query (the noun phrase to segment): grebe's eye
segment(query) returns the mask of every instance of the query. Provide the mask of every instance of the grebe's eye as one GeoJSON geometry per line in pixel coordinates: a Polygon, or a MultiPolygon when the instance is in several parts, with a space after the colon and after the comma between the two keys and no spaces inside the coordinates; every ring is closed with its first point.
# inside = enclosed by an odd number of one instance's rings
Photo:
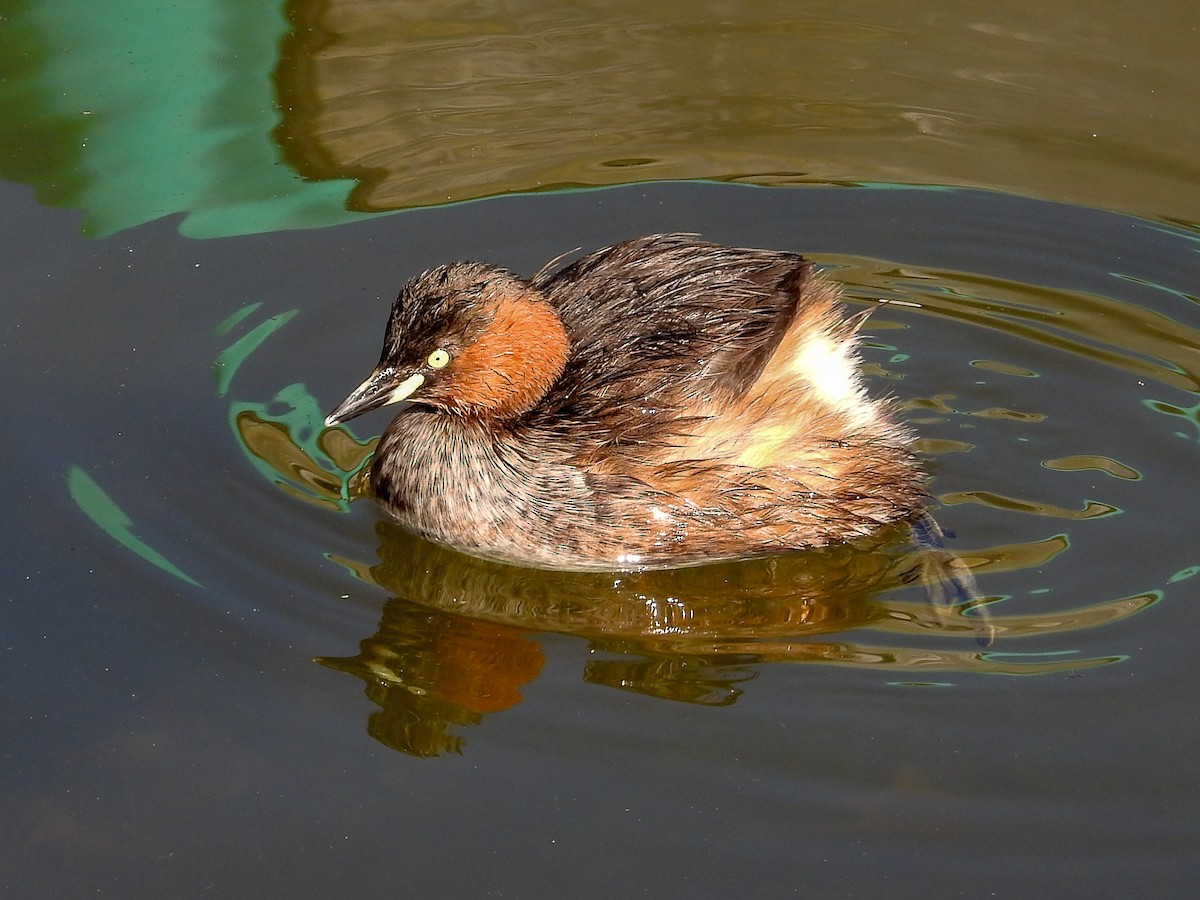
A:
{"type": "Polygon", "coordinates": [[[451,359],[450,353],[443,349],[437,349],[427,358],[427,364],[434,369],[441,369],[447,366],[451,359]]]}

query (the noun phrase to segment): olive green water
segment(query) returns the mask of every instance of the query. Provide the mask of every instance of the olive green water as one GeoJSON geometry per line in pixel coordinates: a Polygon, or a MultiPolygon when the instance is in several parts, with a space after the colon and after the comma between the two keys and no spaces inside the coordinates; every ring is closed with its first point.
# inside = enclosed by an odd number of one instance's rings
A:
{"type": "Polygon", "coordinates": [[[0,211],[7,518],[0,653],[4,811],[0,887],[11,896],[972,896],[1183,895],[1197,877],[1195,593],[1200,364],[1196,13],[1190,6],[913,4],[327,3],[174,5],[108,0],[86,4],[0,3],[0,211]],[[798,249],[829,266],[855,306],[878,303],[865,356],[873,391],[894,393],[921,434],[941,523],[979,582],[983,603],[931,603],[918,585],[922,559],[902,543],[680,572],[571,576],[478,563],[407,536],[352,493],[352,481],[385,417],[326,431],[320,419],[374,361],[388,302],[399,281],[446,258],[486,258],[527,274],[565,250],[676,228],[728,243],[798,249]]]}
{"type": "Polygon", "coordinates": [[[1139,5],[1063,0],[1031,8],[1027,3],[759,3],[515,2],[502,3],[293,0],[283,6],[232,1],[166,5],[145,0],[36,4],[9,1],[0,70],[5,76],[0,173],[37,187],[41,201],[84,209],[86,229],[102,235],[171,213],[184,213],[182,231],[195,237],[325,225],[370,212],[561,187],[700,178],[760,184],[894,182],[975,186],[1189,222],[1200,219],[1196,146],[1200,141],[1200,64],[1194,51],[1200,12],[1179,0],[1139,5]]]}

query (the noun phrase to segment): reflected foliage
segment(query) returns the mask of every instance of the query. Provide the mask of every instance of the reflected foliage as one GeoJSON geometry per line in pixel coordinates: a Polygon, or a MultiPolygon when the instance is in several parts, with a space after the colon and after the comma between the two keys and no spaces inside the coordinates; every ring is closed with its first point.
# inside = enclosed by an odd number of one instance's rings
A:
{"type": "Polygon", "coordinates": [[[279,118],[271,75],[287,23],[278,5],[220,0],[166,4],[151,0],[61,0],[50,4],[0,0],[0,177],[32,185],[40,203],[82,209],[85,234],[103,236],[169,215],[183,214],[180,231],[196,238],[338,224],[358,217],[343,208],[348,182],[304,183],[279,162],[279,151],[269,137],[279,118]]]}
{"type": "Polygon", "coordinates": [[[1066,0],[1038,10],[1016,1],[989,5],[985,22],[971,3],[923,11],[882,2],[851,6],[829,3],[596,0],[569,4],[522,0],[490,5],[461,0],[300,0],[263,4],[229,0],[168,4],[148,0],[0,1],[0,176],[34,186],[40,202],[83,209],[85,232],[101,236],[175,213],[188,236],[206,237],[343,223],[372,212],[442,204],[508,193],[681,179],[772,184],[927,184],[983,187],[1194,223],[1199,220],[1195,120],[1200,74],[1186,28],[1164,29],[1171,7],[1152,17],[1114,7],[1098,18],[1084,0],[1066,0]]]}
{"type": "Polygon", "coordinates": [[[1175,115],[1139,116],[1157,80],[1163,32],[1132,15],[1118,31],[1098,27],[1091,9],[1062,3],[1032,15],[1027,5],[990,4],[985,25],[973,7],[917,13],[907,6],[873,4],[869,13],[832,4],[702,2],[649,4],[626,0],[564,4],[525,0],[482,6],[469,0],[289,0],[290,26],[275,77],[284,115],[276,137],[291,165],[310,180],[356,178],[348,207],[365,212],[437,204],[499,193],[683,178],[776,184],[877,181],[988,186],[1142,212],[1180,202],[1196,176],[1196,161],[1179,149],[1176,123],[1191,113],[1182,100],[1175,115]],[[1079,141],[1078,106],[1100,89],[1110,102],[1087,105],[1091,131],[1104,134],[1106,141],[1079,141]],[[1120,60],[1120,87],[1095,68],[1102,59],[1120,60]],[[1128,152],[1142,158],[1137,188],[1128,185],[1128,152]],[[1020,172],[1018,186],[996,173],[1020,172]],[[1038,165],[1027,164],[1035,146],[1038,165]]]}
{"type": "Polygon", "coordinates": [[[346,429],[325,429],[306,424],[321,416],[313,399],[301,385],[293,385],[278,393],[270,404],[236,403],[231,404],[231,425],[244,451],[257,468],[284,490],[307,502],[344,510],[352,497],[363,493],[367,487],[361,473],[370,458],[377,439],[360,441],[346,429]],[[270,411],[271,405],[285,405],[287,412],[274,414],[270,411]],[[297,428],[293,427],[297,421],[307,423],[297,428]]]}

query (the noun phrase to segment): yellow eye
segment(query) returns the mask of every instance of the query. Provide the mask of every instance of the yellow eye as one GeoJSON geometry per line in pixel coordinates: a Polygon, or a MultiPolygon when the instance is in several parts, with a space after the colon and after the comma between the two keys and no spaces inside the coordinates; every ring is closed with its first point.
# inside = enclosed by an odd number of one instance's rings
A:
{"type": "Polygon", "coordinates": [[[437,369],[441,369],[448,365],[451,359],[450,353],[443,349],[437,349],[427,358],[427,364],[432,368],[437,369]]]}

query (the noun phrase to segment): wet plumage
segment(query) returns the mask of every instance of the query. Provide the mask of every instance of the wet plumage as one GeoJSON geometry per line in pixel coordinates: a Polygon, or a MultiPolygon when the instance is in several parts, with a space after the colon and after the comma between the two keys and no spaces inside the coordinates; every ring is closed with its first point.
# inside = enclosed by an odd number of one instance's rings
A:
{"type": "Polygon", "coordinates": [[[480,555],[547,567],[609,569],[640,565],[663,566],[816,547],[849,540],[921,514],[925,495],[921,470],[907,448],[913,436],[896,418],[889,403],[868,397],[859,372],[855,337],[864,315],[846,317],[835,287],[795,253],[721,247],[684,235],[658,235],[618,244],[524,280],[496,266],[462,262],[432,269],[406,283],[392,309],[379,367],[328,419],[330,426],[386,403],[409,400],[381,437],[369,476],[376,499],[399,522],[425,537],[480,555]]]}

